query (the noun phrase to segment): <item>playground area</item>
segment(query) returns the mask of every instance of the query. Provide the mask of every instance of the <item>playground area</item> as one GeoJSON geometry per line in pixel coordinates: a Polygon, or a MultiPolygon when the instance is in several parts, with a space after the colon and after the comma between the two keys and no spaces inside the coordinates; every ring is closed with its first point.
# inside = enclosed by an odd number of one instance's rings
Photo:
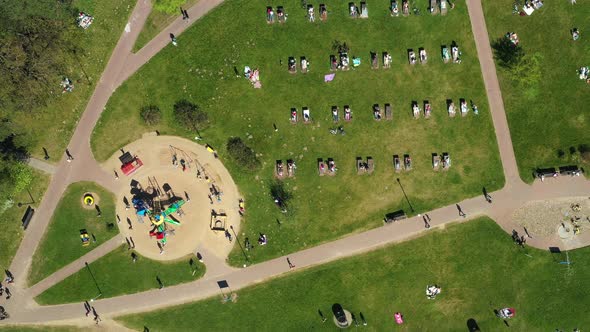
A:
{"type": "Polygon", "coordinates": [[[513,215],[513,221],[517,224],[526,228],[531,235],[548,236],[561,239],[565,245],[574,245],[584,237],[587,237],[590,230],[590,199],[587,197],[569,197],[565,198],[551,200],[531,201],[515,211],[513,215]]]}
{"type": "Polygon", "coordinates": [[[181,138],[146,134],[143,138],[126,146],[113,156],[102,166],[111,171],[121,169],[120,155],[130,153],[137,158],[141,158],[141,165],[128,175],[119,172],[119,181],[124,181],[123,190],[117,194],[116,212],[119,227],[123,236],[132,238],[137,252],[146,257],[156,260],[174,260],[195,252],[201,246],[224,261],[232,247],[231,237],[240,230],[239,201],[240,197],[236,186],[228,172],[210,149],[181,138]]]}

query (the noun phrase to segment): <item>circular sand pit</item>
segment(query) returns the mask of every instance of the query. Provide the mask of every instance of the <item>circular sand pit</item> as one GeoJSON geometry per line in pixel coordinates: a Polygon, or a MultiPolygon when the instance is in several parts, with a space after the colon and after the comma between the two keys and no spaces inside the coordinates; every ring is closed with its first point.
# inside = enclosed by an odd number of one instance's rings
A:
{"type": "Polygon", "coordinates": [[[527,202],[526,204],[515,211],[512,218],[515,223],[526,228],[531,234],[535,234],[543,236],[550,236],[557,235],[563,239],[571,238],[573,234],[574,223],[577,224],[581,232],[590,231],[590,199],[587,197],[569,197],[550,200],[536,201],[527,202]]]}
{"type": "Polygon", "coordinates": [[[81,202],[83,208],[88,209],[95,209],[95,206],[99,204],[100,198],[96,193],[92,192],[86,192],[82,195],[81,202]]]}
{"type": "MultiPolygon", "coordinates": [[[[117,214],[120,218],[118,225],[123,236],[130,238],[139,253],[149,258],[159,260],[171,260],[180,258],[200,250],[206,250],[208,255],[214,255],[224,260],[230,252],[235,241],[230,242],[226,237],[226,231],[234,237],[234,233],[239,234],[240,219],[239,206],[240,195],[232,178],[221,162],[203,146],[178,137],[145,135],[143,138],[124,147],[123,151],[128,151],[140,158],[144,164],[129,176],[121,179],[121,190],[117,196],[117,214]],[[129,203],[129,209],[124,204],[125,198],[129,203]]],[[[117,153],[102,166],[106,169],[116,169],[121,166],[117,153]]],[[[205,262],[208,256],[204,255],[205,262]]]]}

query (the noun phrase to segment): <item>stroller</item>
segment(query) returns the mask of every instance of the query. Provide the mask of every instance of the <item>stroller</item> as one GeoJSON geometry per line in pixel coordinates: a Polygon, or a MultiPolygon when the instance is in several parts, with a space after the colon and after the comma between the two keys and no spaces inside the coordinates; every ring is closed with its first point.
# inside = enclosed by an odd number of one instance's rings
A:
{"type": "Polygon", "coordinates": [[[277,13],[278,19],[280,23],[285,23],[286,19],[287,19],[287,15],[285,14],[284,9],[282,6],[278,6],[277,9],[277,13]]]}
{"type": "Polygon", "coordinates": [[[289,57],[288,60],[288,69],[290,73],[296,73],[297,71],[296,65],[296,61],[294,57],[289,57]]]}
{"type": "Polygon", "coordinates": [[[376,105],[373,105],[373,111],[374,119],[379,121],[380,119],[381,121],[382,115],[381,110],[379,105],[378,104],[374,104],[376,105]]]}
{"type": "Polygon", "coordinates": [[[454,103],[453,104],[452,100],[448,100],[447,103],[448,113],[450,117],[454,117],[456,113],[456,111],[454,103]]]}
{"type": "Polygon", "coordinates": [[[301,57],[300,61],[300,65],[302,73],[307,73],[310,64],[306,57],[301,57]]]}
{"type": "Polygon", "coordinates": [[[339,120],[339,110],[337,106],[332,106],[332,116],[333,122],[338,122],[339,120]]]}
{"type": "Polygon", "coordinates": [[[451,165],[451,159],[448,153],[443,153],[442,158],[442,165],[444,170],[448,169],[451,165]]]}
{"type": "Polygon", "coordinates": [[[266,13],[267,23],[270,24],[275,22],[275,14],[273,8],[269,6],[268,8],[267,6],[266,13]]]}
{"type": "Polygon", "coordinates": [[[461,57],[461,53],[458,46],[455,44],[453,44],[451,48],[451,53],[453,62],[458,64],[462,61],[460,57],[461,57]]]}
{"type": "Polygon", "coordinates": [[[308,18],[309,22],[315,22],[315,15],[313,5],[309,4],[307,7],[308,14],[308,18]]]}
{"type": "Polygon", "coordinates": [[[408,171],[412,169],[412,163],[411,159],[409,155],[404,155],[404,166],[406,171],[408,171]]]}
{"type": "Polygon", "coordinates": [[[467,103],[465,99],[460,99],[460,106],[461,114],[462,116],[466,116],[468,112],[469,108],[468,109],[467,103]]]}
{"type": "Polygon", "coordinates": [[[398,155],[394,155],[393,157],[393,161],[394,167],[395,172],[400,172],[401,170],[401,165],[400,160],[398,155]]]}
{"type": "Polygon", "coordinates": [[[419,50],[419,54],[420,62],[421,64],[425,64],[427,61],[427,54],[424,48],[420,48],[419,50]]]}
{"type": "Polygon", "coordinates": [[[415,52],[414,53],[413,49],[409,49],[408,52],[408,59],[410,64],[412,65],[416,64],[417,60],[415,52]]]}
{"type": "Polygon", "coordinates": [[[446,45],[443,45],[441,49],[442,57],[444,63],[448,63],[450,60],[450,54],[448,49],[446,45]]]}
{"type": "Polygon", "coordinates": [[[420,109],[417,102],[415,101],[413,101],[412,104],[412,110],[414,118],[416,118],[416,119],[420,117],[420,109]]]}
{"type": "Polygon", "coordinates": [[[431,103],[430,105],[429,101],[425,101],[424,104],[424,114],[425,118],[429,118],[431,115],[432,110],[431,109],[431,103]]]}
{"type": "Polygon", "coordinates": [[[377,56],[377,53],[373,52],[370,52],[371,62],[372,69],[377,69],[379,68],[379,64],[377,56]]]}
{"type": "Polygon", "coordinates": [[[408,16],[409,14],[409,4],[407,0],[402,0],[402,12],[404,16],[408,16]]]}
{"type": "Polygon", "coordinates": [[[350,107],[347,105],[344,106],[345,117],[345,121],[351,121],[352,117],[352,113],[350,107]]]}
{"type": "Polygon", "coordinates": [[[349,13],[350,17],[355,18],[359,17],[358,16],[358,9],[356,5],[352,2],[350,2],[349,5],[349,13]]]}
{"type": "Polygon", "coordinates": [[[328,14],[327,9],[325,4],[320,4],[319,10],[320,14],[320,19],[323,21],[327,20],[327,16],[328,14]]]}
{"type": "Polygon", "coordinates": [[[296,108],[292,108],[291,111],[290,121],[293,123],[297,123],[298,119],[297,109],[296,108]]]}
{"type": "Polygon", "coordinates": [[[383,55],[383,67],[386,68],[390,68],[392,60],[392,59],[391,55],[388,52],[384,52],[383,55]]]}
{"type": "Polygon", "coordinates": [[[396,0],[392,0],[391,3],[390,7],[391,15],[392,17],[396,17],[399,16],[399,11],[398,4],[396,0]]]}
{"type": "Polygon", "coordinates": [[[304,123],[309,123],[311,122],[310,111],[308,107],[303,107],[303,117],[304,123]]]}

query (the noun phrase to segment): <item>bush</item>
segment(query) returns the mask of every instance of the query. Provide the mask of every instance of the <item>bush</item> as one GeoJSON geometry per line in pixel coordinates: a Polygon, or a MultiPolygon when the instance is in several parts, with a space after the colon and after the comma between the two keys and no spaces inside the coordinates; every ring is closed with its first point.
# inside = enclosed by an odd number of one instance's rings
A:
{"type": "Polygon", "coordinates": [[[255,170],[260,166],[260,162],[257,158],[255,152],[249,147],[238,137],[233,137],[228,139],[227,146],[227,150],[230,156],[241,166],[251,170],[255,170]]]}
{"type": "Polygon", "coordinates": [[[140,114],[142,118],[146,124],[151,126],[155,125],[159,123],[161,119],[161,112],[158,106],[152,105],[148,105],[150,106],[145,106],[141,108],[140,114]]]}
{"type": "Polygon", "coordinates": [[[174,116],[177,121],[184,127],[189,130],[198,131],[206,128],[208,124],[208,117],[206,113],[200,110],[199,106],[190,102],[186,100],[182,100],[177,102],[174,106],[174,116]]]}
{"type": "Polygon", "coordinates": [[[153,6],[154,10],[165,13],[169,14],[173,14],[176,12],[180,11],[180,9],[181,5],[185,4],[187,0],[155,0],[153,4],[153,6]]]}

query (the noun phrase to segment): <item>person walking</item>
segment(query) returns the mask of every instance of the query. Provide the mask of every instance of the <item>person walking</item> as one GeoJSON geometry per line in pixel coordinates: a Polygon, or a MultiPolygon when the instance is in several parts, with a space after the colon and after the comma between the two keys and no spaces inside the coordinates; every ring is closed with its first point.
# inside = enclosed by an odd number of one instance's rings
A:
{"type": "Polygon", "coordinates": [[[294,263],[293,265],[292,263],[288,257],[287,256],[287,261],[290,269],[296,268],[295,267],[294,263]]]}
{"type": "Polygon", "coordinates": [[[10,299],[12,295],[11,292],[8,287],[5,287],[6,299],[6,300],[10,299]]]}
{"type": "Polygon", "coordinates": [[[84,303],[84,307],[86,311],[85,315],[86,315],[87,318],[88,316],[89,315],[91,311],[91,307],[89,303],[87,302],[89,301],[85,301],[84,303]]]}
{"type": "Polygon", "coordinates": [[[130,235],[129,238],[129,239],[131,243],[131,248],[134,249],[135,249],[135,244],[133,239],[130,235]]]}
{"type": "Polygon", "coordinates": [[[67,158],[67,162],[70,162],[75,159],[73,157],[67,148],[65,151],[67,158]]]}
{"type": "Polygon", "coordinates": [[[128,250],[132,249],[131,248],[131,244],[128,238],[126,236],[125,239],[128,246],[128,250]]]}
{"type": "Polygon", "coordinates": [[[462,210],[462,209],[459,204],[456,204],[457,210],[458,208],[459,216],[460,216],[464,218],[466,217],[466,215],[462,210]]]}
{"type": "Polygon", "coordinates": [[[430,225],[426,216],[427,215],[423,215],[423,219],[424,223],[426,229],[429,229],[430,227],[430,225]]]}

